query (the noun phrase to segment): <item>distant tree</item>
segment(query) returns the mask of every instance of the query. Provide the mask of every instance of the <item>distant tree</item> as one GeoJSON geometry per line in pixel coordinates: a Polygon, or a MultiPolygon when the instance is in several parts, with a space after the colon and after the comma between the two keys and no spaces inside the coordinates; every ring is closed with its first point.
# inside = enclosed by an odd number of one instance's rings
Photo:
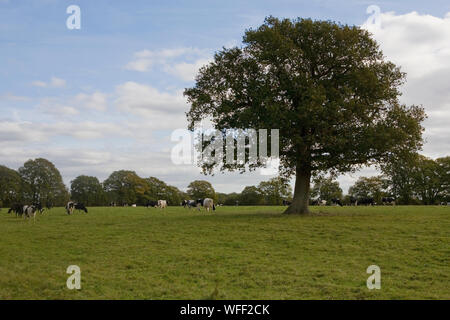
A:
{"type": "Polygon", "coordinates": [[[436,161],[439,167],[440,176],[441,184],[440,201],[447,202],[445,203],[450,202],[450,156],[440,158],[436,159],[436,161]]]}
{"type": "Polygon", "coordinates": [[[103,186],[109,200],[117,203],[120,205],[129,204],[144,204],[146,201],[146,195],[148,192],[149,185],[145,180],[137,175],[134,171],[121,170],[113,172],[104,182],[103,186]]]}
{"type": "Polygon", "coordinates": [[[381,176],[377,176],[373,177],[361,177],[356,181],[354,185],[349,188],[349,195],[358,199],[365,198],[374,198],[375,203],[381,203],[382,197],[386,195],[385,186],[386,184],[381,176]]]}
{"type": "Polygon", "coordinates": [[[60,173],[53,163],[43,158],[39,158],[34,160],[29,160],[24,163],[23,167],[19,168],[19,173],[24,183],[23,193],[24,195],[24,201],[29,202],[41,202],[43,205],[49,202],[56,206],[61,206],[65,204],[69,197],[68,191],[64,184],[60,173]]]}
{"type": "Polygon", "coordinates": [[[188,185],[188,187],[187,192],[192,199],[196,199],[211,198],[217,201],[217,199],[215,191],[213,187],[210,182],[202,180],[196,180],[192,182],[188,185]]]}
{"type": "Polygon", "coordinates": [[[331,202],[332,199],[342,199],[343,195],[342,189],[340,187],[339,182],[330,177],[317,176],[313,181],[314,185],[311,192],[311,198],[319,198],[328,202],[331,202]]]}
{"type": "Polygon", "coordinates": [[[148,200],[166,200],[170,206],[176,206],[180,205],[183,197],[183,193],[177,188],[173,186],[168,185],[163,181],[159,179],[154,177],[149,178],[145,179],[148,184],[149,188],[145,195],[148,200]]]}
{"type": "Polygon", "coordinates": [[[264,181],[259,184],[258,187],[264,197],[266,205],[282,205],[284,199],[292,199],[292,189],[289,184],[288,180],[281,177],[271,178],[269,181],[264,181]]]}
{"type": "Polygon", "coordinates": [[[264,196],[262,192],[258,187],[254,186],[246,186],[241,193],[239,197],[239,204],[244,205],[260,205],[264,204],[264,196]]]}
{"type": "Polygon", "coordinates": [[[388,160],[380,167],[383,173],[386,178],[388,186],[388,193],[395,198],[398,204],[413,204],[414,190],[414,168],[417,167],[419,157],[418,153],[399,150],[399,151],[392,154],[387,158],[388,160]]]}
{"type": "Polygon", "coordinates": [[[217,191],[216,195],[217,199],[217,203],[220,204],[225,204],[226,201],[228,196],[226,193],[218,193],[217,191]]]}
{"type": "Polygon", "coordinates": [[[219,202],[217,203],[221,203],[227,206],[232,206],[241,205],[240,200],[240,195],[241,194],[233,192],[235,193],[226,194],[226,198],[225,198],[224,202],[219,202]]]}
{"type": "Polygon", "coordinates": [[[21,200],[22,181],[20,176],[17,171],[11,169],[4,166],[0,165],[0,206],[4,206],[6,207],[12,204],[21,200]]]}
{"type": "MultiPolygon", "coordinates": [[[[258,29],[250,29],[245,32],[242,47],[227,48],[215,54],[214,61],[199,70],[194,87],[186,89],[184,93],[191,107],[187,114],[189,129],[193,130],[197,123],[203,119],[210,118],[216,130],[258,128],[279,129],[280,145],[280,173],[285,177],[296,175],[294,200],[284,213],[291,214],[305,214],[309,212],[308,207],[311,175],[332,170],[337,173],[351,172],[369,163],[382,163],[390,153],[401,147],[414,151],[421,147],[423,130],[421,123],[425,116],[423,109],[415,106],[408,107],[399,103],[400,87],[405,82],[405,76],[396,65],[386,60],[378,45],[369,32],[357,26],[349,26],[327,21],[316,21],[301,18],[293,20],[268,17],[258,29]]],[[[231,163],[221,160],[211,164],[209,160],[200,164],[206,173],[211,173],[216,167],[220,170],[246,170],[246,164],[250,170],[265,164],[261,162],[253,164],[231,163]]]]}
{"type": "Polygon", "coordinates": [[[173,206],[177,206],[181,205],[182,200],[184,200],[184,197],[182,197],[182,193],[177,187],[168,185],[166,189],[166,195],[165,199],[167,200],[169,205],[173,206]]]}
{"type": "Polygon", "coordinates": [[[445,182],[446,173],[445,164],[445,160],[434,161],[434,160],[420,155],[417,160],[415,167],[413,169],[413,177],[414,191],[424,205],[430,205],[437,204],[444,194],[445,194],[448,187],[448,180],[445,182]]]}
{"type": "Polygon", "coordinates": [[[81,175],[71,181],[71,199],[75,201],[80,202],[88,206],[101,206],[106,204],[106,196],[104,191],[102,185],[96,177],[81,175]]]}

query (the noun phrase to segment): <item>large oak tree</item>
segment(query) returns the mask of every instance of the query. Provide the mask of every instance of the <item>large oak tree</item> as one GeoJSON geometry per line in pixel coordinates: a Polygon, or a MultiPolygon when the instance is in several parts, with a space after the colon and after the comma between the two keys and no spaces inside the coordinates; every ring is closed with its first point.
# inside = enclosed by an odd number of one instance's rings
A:
{"type": "MultiPolygon", "coordinates": [[[[386,60],[378,45],[368,32],[356,26],[343,25],[328,21],[314,21],[310,19],[282,20],[269,16],[259,28],[247,30],[243,38],[243,46],[220,50],[215,54],[214,61],[200,69],[195,86],[184,90],[191,107],[187,115],[190,130],[194,128],[195,124],[205,118],[211,118],[216,129],[221,130],[232,128],[279,129],[280,145],[280,173],[286,177],[296,175],[294,198],[286,213],[308,213],[308,204],[311,176],[315,173],[328,171],[342,173],[356,170],[363,165],[383,162],[391,152],[400,147],[412,151],[419,149],[422,141],[422,129],[421,122],[425,116],[422,108],[415,106],[406,107],[399,102],[399,88],[405,80],[405,74],[394,64],[386,60]]],[[[216,162],[220,170],[234,169],[216,162]]],[[[203,163],[203,167],[211,168],[210,163],[203,163]]]]}

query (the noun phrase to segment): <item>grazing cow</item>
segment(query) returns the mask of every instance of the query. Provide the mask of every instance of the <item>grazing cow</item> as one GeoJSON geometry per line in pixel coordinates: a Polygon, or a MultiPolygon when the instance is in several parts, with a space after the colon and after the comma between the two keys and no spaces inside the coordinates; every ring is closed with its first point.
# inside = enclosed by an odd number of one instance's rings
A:
{"type": "Polygon", "coordinates": [[[75,211],[73,210],[83,211],[86,213],[88,213],[88,211],[84,204],[82,203],[76,203],[72,201],[69,201],[66,206],[66,211],[69,215],[73,213],[75,211]]]}
{"type": "Polygon", "coordinates": [[[76,210],[83,211],[86,213],[88,213],[88,211],[84,204],[82,203],[75,203],[75,206],[74,207],[76,210]]]}
{"type": "Polygon", "coordinates": [[[37,209],[34,205],[25,205],[23,208],[23,215],[24,219],[33,217],[33,220],[35,220],[37,209]]]}
{"type": "Polygon", "coordinates": [[[363,197],[365,198],[358,199],[357,204],[366,205],[366,206],[369,205],[375,205],[375,203],[374,198],[370,197],[363,197]]]}
{"type": "Polygon", "coordinates": [[[149,202],[148,200],[145,206],[147,207],[145,208],[153,207],[157,207],[158,205],[158,201],[149,200],[149,202]]]}
{"type": "Polygon", "coordinates": [[[137,207],[137,205],[136,204],[132,204],[131,207],[137,207]]]}
{"type": "Polygon", "coordinates": [[[167,201],[165,200],[158,200],[158,202],[157,206],[161,209],[163,209],[167,207],[167,201]]]}
{"type": "Polygon", "coordinates": [[[395,205],[395,199],[391,197],[382,197],[382,200],[381,198],[383,205],[395,205]]]}
{"type": "Polygon", "coordinates": [[[282,202],[284,206],[287,206],[291,205],[292,202],[287,200],[283,200],[282,202]]]}
{"type": "Polygon", "coordinates": [[[189,208],[189,209],[197,206],[197,201],[193,200],[183,200],[182,202],[182,206],[185,208],[189,208]]]}
{"type": "Polygon", "coordinates": [[[344,206],[343,205],[340,199],[335,198],[331,200],[332,205],[340,206],[344,206]]]}
{"type": "Polygon", "coordinates": [[[39,202],[35,203],[33,203],[33,205],[40,214],[43,214],[44,210],[44,209],[41,203],[39,202]]]}
{"type": "Polygon", "coordinates": [[[358,199],[354,197],[351,196],[349,200],[350,200],[350,205],[352,205],[357,206],[358,204],[358,199]]]}
{"type": "Polygon", "coordinates": [[[23,209],[24,205],[22,204],[18,204],[16,203],[15,205],[14,203],[8,211],[8,213],[14,212],[16,216],[21,216],[23,213],[23,209]]]}
{"type": "Polygon", "coordinates": [[[65,206],[67,214],[70,215],[72,214],[74,210],[75,204],[73,201],[69,201],[66,205],[66,208],[65,206]]]}
{"type": "Polygon", "coordinates": [[[203,207],[205,207],[205,208],[209,213],[210,209],[215,210],[215,206],[213,200],[214,199],[209,198],[205,198],[202,203],[203,203],[203,207]]]}
{"type": "Polygon", "coordinates": [[[327,202],[326,200],[320,200],[319,198],[319,206],[326,206],[327,202]]]}

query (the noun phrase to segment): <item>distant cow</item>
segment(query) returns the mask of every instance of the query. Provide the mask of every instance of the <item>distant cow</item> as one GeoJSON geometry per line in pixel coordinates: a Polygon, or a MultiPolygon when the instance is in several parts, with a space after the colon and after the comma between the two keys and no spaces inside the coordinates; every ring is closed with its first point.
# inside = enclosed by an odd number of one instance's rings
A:
{"type": "Polygon", "coordinates": [[[76,203],[72,201],[69,201],[66,206],[66,210],[67,214],[71,215],[74,211],[75,210],[83,211],[86,213],[88,213],[88,211],[84,204],[82,203],[76,203]]]}
{"type": "Polygon", "coordinates": [[[203,208],[204,206],[207,211],[210,211],[210,209],[215,210],[215,206],[213,200],[214,199],[209,198],[205,198],[203,201],[203,208]]]}
{"type": "Polygon", "coordinates": [[[351,196],[349,200],[350,200],[350,205],[352,205],[357,206],[358,204],[358,199],[354,197],[351,196]]]}
{"type": "Polygon", "coordinates": [[[183,200],[182,202],[182,206],[185,208],[192,208],[197,206],[197,201],[193,200],[183,200]]]}
{"type": "Polygon", "coordinates": [[[340,199],[334,198],[335,199],[331,199],[331,201],[332,205],[343,206],[342,201],[340,199]]]}
{"type": "Polygon", "coordinates": [[[35,210],[41,214],[44,212],[44,209],[41,203],[42,202],[35,202],[37,203],[33,203],[33,206],[37,209],[35,210]]]}
{"type": "Polygon", "coordinates": [[[370,197],[366,197],[358,199],[357,204],[364,205],[375,205],[375,203],[374,198],[370,197]]]}
{"type": "Polygon", "coordinates": [[[70,215],[73,213],[75,204],[73,201],[69,201],[66,205],[65,209],[66,209],[67,214],[70,215]]]}
{"type": "Polygon", "coordinates": [[[282,202],[284,206],[287,206],[291,205],[292,202],[287,200],[283,200],[282,202]]]}
{"type": "Polygon", "coordinates": [[[21,216],[23,214],[23,210],[24,206],[25,205],[21,204],[16,203],[15,205],[14,203],[8,211],[8,213],[14,212],[16,216],[21,216]]]}
{"type": "Polygon", "coordinates": [[[84,204],[82,203],[75,203],[75,208],[76,210],[85,211],[83,212],[88,213],[88,211],[84,204]]]}
{"type": "Polygon", "coordinates": [[[35,220],[37,209],[35,205],[25,205],[23,208],[23,215],[24,219],[33,217],[34,221],[35,220]]]}
{"type": "Polygon", "coordinates": [[[163,209],[167,207],[167,201],[165,200],[158,200],[158,204],[157,204],[159,208],[163,209]]]}
{"type": "Polygon", "coordinates": [[[391,197],[382,197],[382,200],[381,198],[383,205],[389,205],[387,204],[394,205],[395,205],[395,199],[391,197]]]}

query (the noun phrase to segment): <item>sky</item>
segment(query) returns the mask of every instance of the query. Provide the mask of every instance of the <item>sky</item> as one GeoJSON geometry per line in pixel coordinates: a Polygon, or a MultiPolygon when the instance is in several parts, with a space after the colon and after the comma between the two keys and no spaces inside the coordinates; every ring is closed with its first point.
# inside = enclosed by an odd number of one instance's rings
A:
{"type": "MultiPolygon", "coordinates": [[[[196,71],[213,58],[214,53],[224,47],[240,46],[245,30],[262,24],[266,16],[321,19],[362,26],[372,32],[388,60],[400,65],[407,74],[407,82],[403,87],[401,101],[406,104],[423,105],[428,116],[425,126],[423,154],[433,158],[449,155],[450,146],[450,4],[449,0],[345,1],[330,0],[234,1],[111,1],[0,0],[0,163],[16,170],[27,160],[42,157],[52,161],[60,171],[67,186],[78,175],[93,175],[104,181],[114,170],[133,170],[143,177],[155,176],[184,190],[191,181],[201,179],[210,181],[218,192],[240,192],[244,187],[271,178],[259,171],[244,174],[228,173],[205,176],[192,164],[173,164],[171,151],[177,143],[170,139],[175,129],[187,129],[185,113],[189,108],[182,94],[184,88],[193,86],[196,71]],[[65,23],[71,14],[65,11],[72,4],[80,7],[80,29],[69,29],[65,23]],[[380,15],[372,19],[377,14],[366,9],[372,5],[380,7],[380,15]]],[[[366,168],[357,173],[338,177],[344,192],[359,176],[379,174],[372,168],[366,168]]]]}

